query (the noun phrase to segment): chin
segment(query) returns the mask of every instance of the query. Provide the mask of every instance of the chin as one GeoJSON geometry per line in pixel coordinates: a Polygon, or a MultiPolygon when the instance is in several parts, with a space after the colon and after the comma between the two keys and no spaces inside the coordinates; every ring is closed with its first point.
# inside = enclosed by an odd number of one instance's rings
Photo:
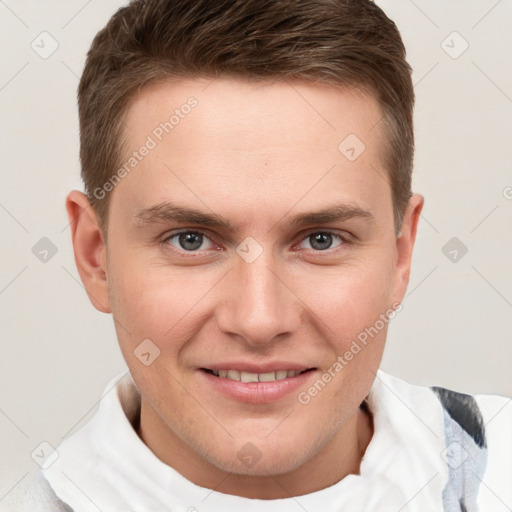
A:
{"type": "Polygon", "coordinates": [[[224,471],[235,474],[250,476],[275,476],[289,473],[297,469],[308,460],[311,449],[305,441],[301,442],[288,438],[291,441],[287,447],[277,436],[273,443],[259,439],[249,440],[245,442],[233,442],[233,446],[240,447],[232,451],[220,453],[203,453],[202,456],[215,466],[224,471]]]}

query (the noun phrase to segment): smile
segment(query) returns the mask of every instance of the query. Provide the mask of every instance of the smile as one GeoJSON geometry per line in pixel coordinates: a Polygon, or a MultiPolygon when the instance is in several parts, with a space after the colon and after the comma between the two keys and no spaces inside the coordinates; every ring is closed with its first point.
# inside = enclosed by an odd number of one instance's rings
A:
{"type": "Polygon", "coordinates": [[[261,373],[255,373],[230,369],[231,370],[222,369],[218,370],[212,370],[206,369],[204,370],[218,377],[230,379],[236,381],[248,383],[253,382],[272,382],[277,380],[281,380],[299,375],[310,370],[310,369],[300,371],[292,370],[280,370],[261,373]]]}
{"type": "Polygon", "coordinates": [[[318,373],[316,368],[300,369],[282,369],[272,370],[266,367],[263,372],[220,368],[210,369],[202,367],[198,373],[207,386],[208,392],[221,395],[235,401],[256,404],[275,402],[288,396],[293,396],[299,388],[307,386],[311,379],[318,373]]]}

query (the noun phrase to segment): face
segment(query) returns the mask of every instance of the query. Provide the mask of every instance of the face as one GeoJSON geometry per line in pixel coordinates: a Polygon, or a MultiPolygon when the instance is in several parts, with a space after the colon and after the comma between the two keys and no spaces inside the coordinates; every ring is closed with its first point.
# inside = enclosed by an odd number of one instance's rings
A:
{"type": "Polygon", "coordinates": [[[330,454],[357,435],[359,406],[369,391],[382,357],[389,316],[405,294],[420,200],[405,217],[402,238],[395,235],[391,190],[383,164],[386,145],[377,101],[359,90],[299,82],[251,84],[227,78],[210,81],[185,81],[155,85],[142,91],[130,106],[125,123],[127,170],[111,194],[107,247],[100,251],[105,274],[104,310],[113,312],[121,349],[142,396],[141,433],[157,455],[187,475],[200,467],[255,477],[289,473],[330,454]]]}

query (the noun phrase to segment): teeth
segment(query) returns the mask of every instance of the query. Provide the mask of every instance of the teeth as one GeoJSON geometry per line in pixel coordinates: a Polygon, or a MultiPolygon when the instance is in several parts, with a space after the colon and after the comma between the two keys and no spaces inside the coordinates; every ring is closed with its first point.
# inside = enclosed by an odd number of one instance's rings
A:
{"type": "Polygon", "coordinates": [[[274,372],[256,373],[234,370],[211,370],[216,376],[246,383],[255,382],[270,382],[287,378],[293,377],[303,372],[300,371],[288,370],[279,370],[274,372]]]}
{"type": "Polygon", "coordinates": [[[258,374],[256,373],[252,373],[244,371],[240,372],[240,380],[243,382],[258,382],[258,374]]]}
{"type": "Polygon", "coordinates": [[[236,370],[228,370],[227,373],[227,378],[237,381],[239,381],[241,380],[240,376],[240,372],[236,370]]]}

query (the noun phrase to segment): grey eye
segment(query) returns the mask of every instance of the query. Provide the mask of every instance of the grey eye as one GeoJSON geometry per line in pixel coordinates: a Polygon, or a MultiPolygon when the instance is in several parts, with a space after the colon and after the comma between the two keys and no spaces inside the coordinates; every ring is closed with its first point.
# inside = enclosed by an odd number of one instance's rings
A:
{"type": "Polygon", "coordinates": [[[341,245],[344,241],[341,236],[334,233],[326,232],[317,232],[309,234],[301,243],[299,247],[309,249],[313,249],[317,251],[323,251],[341,245]],[[304,244],[308,244],[305,247],[304,244]]]}
{"type": "Polygon", "coordinates": [[[319,233],[310,235],[309,239],[312,247],[317,250],[324,250],[330,248],[333,242],[333,236],[329,233],[319,233]]]}
{"type": "Polygon", "coordinates": [[[196,250],[202,245],[203,241],[203,235],[198,233],[183,233],[179,235],[179,243],[181,247],[186,250],[196,250]]]}
{"type": "Polygon", "coordinates": [[[209,238],[200,232],[186,231],[169,236],[166,240],[167,243],[180,250],[184,250],[188,252],[198,251],[196,249],[210,249],[213,244],[209,238]]]}

